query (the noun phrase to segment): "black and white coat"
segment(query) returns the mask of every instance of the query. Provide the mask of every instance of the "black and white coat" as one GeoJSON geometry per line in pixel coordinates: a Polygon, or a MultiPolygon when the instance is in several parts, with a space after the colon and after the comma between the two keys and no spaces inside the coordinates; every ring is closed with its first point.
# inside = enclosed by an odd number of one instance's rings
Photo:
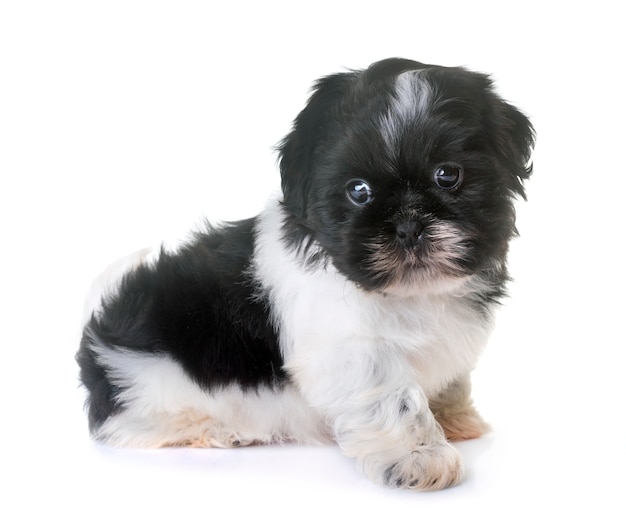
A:
{"type": "MultiPolygon", "coordinates": [[[[412,278],[394,273],[388,282],[381,281],[380,260],[389,268],[410,266],[389,261],[389,249],[372,251],[380,259],[369,279],[334,248],[341,240],[316,229],[340,201],[329,197],[324,217],[313,212],[322,202],[303,200],[298,188],[311,189],[311,184],[288,171],[307,115],[304,111],[282,147],[283,194],[270,200],[260,216],[200,232],[176,250],[137,254],[121,271],[107,273],[105,289],[98,286],[77,357],[88,394],[89,423],[93,437],[111,445],[149,447],[177,445],[229,447],[261,443],[337,443],[346,454],[356,458],[368,477],[382,484],[421,489],[441,488],[458,482],[463,474],[459,453],[447,440],[479,436],[487,427],[471,405],[468,380],[493,325],[493,310],[504,291],[506,242],[515,233],[510,198],[521,193],[520,179],[503,179],[500,213],[503,228],[487,259],[469,259],[471,242],[461,231],[468,224],[430,209],[424,233],[432,241],[422,268],[442,266],[446,273],[416,271],[412,278]]],[[[393,100],[384,104],[384,116],[374,117],[373,126],[383,146],[399,147],[397,134],[406,131],[407,117],[427,116],[434,79],[424,80],[420,64],[395,59],[385,63],[374,87],[393,100]]],[[[532,140],[532,128],[517,111],[512,111],[526,131],[510,140],[518,147],[518,178],[530,173],[524,167],[532,140]]],[[[324,110],[332,98],[339,97],[337,75],[319,83],[310,104],[324,110]]],[[[489,190],[491,183],[474,183],[469,188],[489,190]]],[[[344,76],[363,81],[359,71],[344,76]]],[[[311,159],[316,160],[314,151],[299,149],[311,159]]],[[[454,74],[472,74],[455,69],[454,74]]]]}

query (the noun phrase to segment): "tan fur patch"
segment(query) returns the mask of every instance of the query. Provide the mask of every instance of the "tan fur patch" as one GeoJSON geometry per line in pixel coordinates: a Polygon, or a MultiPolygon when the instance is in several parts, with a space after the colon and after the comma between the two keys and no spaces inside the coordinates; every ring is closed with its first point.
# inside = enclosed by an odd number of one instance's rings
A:
{"type": "Polygon", "coordinates": [[[490,431],[489,425],[484,421],[475,408],[471,399],[469,377],[453,383],[448,388],[429,401],[430,408],[443,430],[447,440],[452,441],[458,441],[474,439],[482,436],[490,431]]]}
{"type": "Polygon", "coordinates": [[[487,424],[473,407],[469,407],[463,412],[449,412],[444,410],[434,413],[436,420],[441,426],[448,441],[460,441],[478,438],[489,432],[490,428],[487,424]]]}

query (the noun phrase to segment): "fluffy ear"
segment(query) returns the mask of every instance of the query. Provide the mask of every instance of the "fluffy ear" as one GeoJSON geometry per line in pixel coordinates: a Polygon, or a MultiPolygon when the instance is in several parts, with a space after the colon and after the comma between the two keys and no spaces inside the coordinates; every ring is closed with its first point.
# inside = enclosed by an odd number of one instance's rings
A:
{"type": "Polygon", "coordinates": [[[498,144],[502,161],[512,175],[511,190],[526,200],[523,181],[529,178],[532,173],[532,164],[530,160],[535,141],[535,131],[529,119],[515,107],[501,100],[501,108],[498,139],[498,144]]]}
{"type": "Polygon", "coordinates": [[[306,218],[307,198],[315,166],[323,148],[323,143],[327,138],[337,114],[337,108],[348,87],[350,80],[354,77],[354,73],[342,73],[320,79],[315,85],[311,96],[307,104],[294,121],[292,130],[282,141],[278,147],[282,188],[284,196],[284,205],[288,208],[289,212],[301,219],[306,218]]]}

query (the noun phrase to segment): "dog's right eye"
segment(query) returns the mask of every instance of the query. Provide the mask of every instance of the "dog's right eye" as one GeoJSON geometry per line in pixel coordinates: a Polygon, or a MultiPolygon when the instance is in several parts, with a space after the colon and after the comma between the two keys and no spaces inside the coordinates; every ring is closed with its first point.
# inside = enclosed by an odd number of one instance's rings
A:
{"type": "Polygon", "coordinates": [[[448,164],[444,164],[437,167],[434,172],[434,181],[440,188],[448,190],[453,190],[459,187],[463,180],[463,169],[461,166],[454,163],[450,163],[448,164]]]}
{"type": "Polygon", "coordinates": [[[372,189],[365,181],[357,179],[352,179],[346,185],[346,194],[349,200],[356,205],[361,206],[367,205],[374,199],[372,189]]]}

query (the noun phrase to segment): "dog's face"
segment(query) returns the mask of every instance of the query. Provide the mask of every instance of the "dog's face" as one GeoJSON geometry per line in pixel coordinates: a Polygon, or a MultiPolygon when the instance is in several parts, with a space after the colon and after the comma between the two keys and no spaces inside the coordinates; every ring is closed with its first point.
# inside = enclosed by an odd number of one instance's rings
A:
{"type": "Polygon", "coordinates": [[[508,241],[515,234],[513,197],[524,196],[522,181],[530,175],[529,159],[535,133],[525,116],[494,94],[488,77],[458,68],[433,67],[410,61],[394,59],[376,63],[366,70],[327,77],[319,82],[307,106],[296,119],[293,130],[282,143],[280,160],[285,207],[290,215],[284,227],[287,241],[303,250],[314,241],[342,274],[368,291],[402,290],[480,273],[503,274],[508,241]]]}

